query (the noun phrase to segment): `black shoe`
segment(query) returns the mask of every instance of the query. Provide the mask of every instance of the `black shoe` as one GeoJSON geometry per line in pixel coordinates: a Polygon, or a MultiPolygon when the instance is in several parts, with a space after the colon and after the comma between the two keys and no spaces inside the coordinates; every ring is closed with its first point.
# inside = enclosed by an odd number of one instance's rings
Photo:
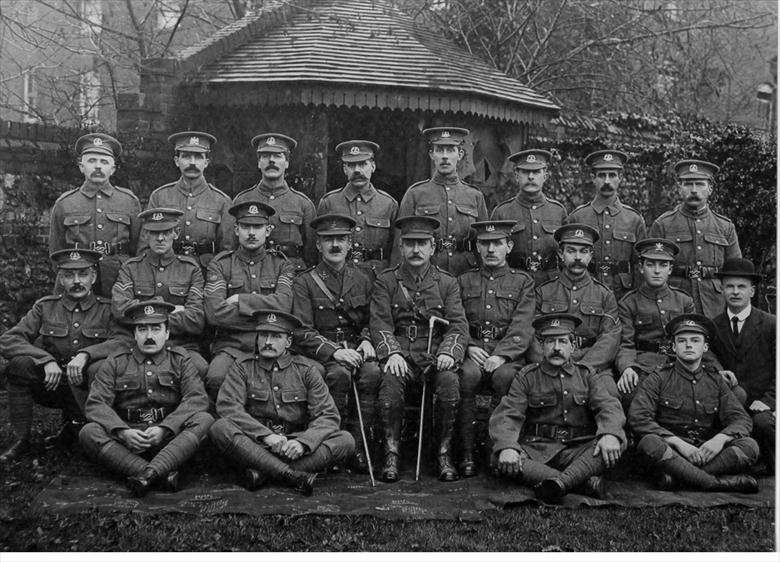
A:
{"type": "Polygon", "coordinates": [[[477,475],[476,464],[471,455],[465,455],[463,459],[459,465],[458,470],[460,474],[463,478],[468,478],[473,477],[477,475]]]}
{"type": "Polygon", "coordinates": [[[295,489],[299,493],[306,496],[312,495],[313,491],[313,485],[318,474],[300,471],[295,471],[291,470],[283,476],[283,481],[289,486],[295,489]]]}
{"type": "Polygon", "coordinates": [[[536,497],[547,503],[559,503],[566,494],[566,488],[559,478],[547,478],[534,487],[535,491],[536,497]]]}
{"type": "Polygon", "coordinates": [[[581,493],[593,498],[600,499],[604,497],[604,482],[602,476],[590,476],[581,487],[581,493]]]}
{"type": "Polygon", "coordinates": [[[655,486],[658,490],[667,491],[673,490],[677,486],[672,476],[665,472],[658,472],[655,478],[655,486]]]}
{"type": "Polygon", "coordinates": [[[17,459],[25,453],[30,448],[30,443],[28,438],[18,438],[0,455],[0,463],[8,463],[17,459]]]}
{"type": "Polygon", "coordinates": [[[437,461],[439,474],[438,473],[438,478],[440,481],[449,482],[455,481],[459,479],[459,475],[450,458],[448,454],[443,454],[438,457],[437,461]]]}
{"type": "Polygon", "coordinates": [[[84,425],[83,423],[71,421],[66,421],[55,434],[43,439],[45,448],[56,448],[65,451],[70,451],[76,442],[80,431],[84,425]]]}
{"type": "Polygon", "coordinates": [[[352,463],[352,470],[357,473],[364,474],[368,474],[369,470],[368,462],[366,458],[365,453],[360,449],[356,449],[354,455],[352,463]]]}
{"type": "Polygon", "coordinates": [[[163,487],[167,491],[173,493],[178,492],[180,484],[179,472],[175,470],[169,473],[165,478],[163,487]]]}
{"type": "Polygon", "coordinates": [[[385,459],[381,474],[381,479],[386,482],[395,482],[399,480],[399,456],[395,453],[389,452],[385,455],[385,459]]]}
{"type": "Polygon", "coordinates": [[[244,473],[244,485],[248,490],[252,491],[256,490],[266,484],[267,478],[262,473],[255,469],[247,468],[244,473]]]}
{"type": "Polygon", "coordinates": [[[748,494],[758,493],[759,489],[757,481],[754,477],[747,475],[731,475],[731,476],[718,477],[718,483],[711,491],[735,492],[740,493],[750,493],[748,494]]]}
{"type": "Polygon", "coordinates": [[[127,478],[127,484],[132,494],[136,497],[144,497],[153,484],[158,479],[158,475],[152,467],[147,467],[144,471],[139,474],[127,478]]]}

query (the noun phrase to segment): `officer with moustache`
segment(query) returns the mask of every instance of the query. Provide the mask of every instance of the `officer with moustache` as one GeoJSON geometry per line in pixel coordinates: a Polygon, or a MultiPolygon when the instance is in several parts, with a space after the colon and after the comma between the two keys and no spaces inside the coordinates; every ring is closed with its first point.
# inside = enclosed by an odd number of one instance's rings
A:
{"type": "Polygon", "coordinates": [[[134,193],[129,189],[112,185],[110,180],[116,169],[116,159],[121,155],[122,146],[114,137],[100,133],[90,133],[79,138],[75,144],[75,150],[79,157],[79,168],[85,179],[80,187],[63,193],[53,204],[50,219],[49,252],[76,247],[100,252],[103,256],[98,267],[98,280],[94,290],[98,295],[109,297],[120,266],[128,257],[136,255],[140,226],[138,214],[141,210],[140,202],[134,193]]]}
{"type": "Polygon", "coordinates": [[[58,284],[63,292],[40,298],[20,322],[0,337],[0,352],[9,362],[5,372],[8,384],[9,420],[14,440],[10,446],[0,457],[0,462],[12,461],[29,449],[34,403],[63,410],[63,424],[57,436],[47,439],[70,448],[84,422],[83,412],[87,383],[91,380],[107,356],[121,347],[121,330],[111,319],[110,299],[94,295],[93,289],[97,276],[97,266],[102,254],[91,250],[66,249],[53,252],[50,257],[58,273],[58,284]]]}
{"type": "MultiPolygon", "coordinates": [[[[174,253],[195,257],[199,261],[204,271],[215,254],[233,248],[233,222],[228,210],[231,205],[230,197],[206,181],[203,173],[210,163],[210,150],[217,140],[212,134],[196,131],[184,131],[170,135],[167,140],[174,145],[174,163],[182,174],[176,182],[163,185],[152,191],[146,209],[161,208],[173,208],[183,211],[180,237],[174,241],[174,253]]],[[[149,246],[143,238],[139,245],[139,251],[149,246]]]]}
{"type": "Polygon", "coordinates": [[[371,182],[371,178],[376,169],[375,158],[380,146],[370,141],[358,140],[350,140],[338,144],[335,150],[340,155],[343,165],[343,171],[349,182],[342,188],[326,193],[319,202],[317,209],[318,215],[340,214],[349,216],[357,222],[351,236],[352,246],[348,257],[349,261],[368,274],[373,282],[378,273],[387,267],[392,249],[392,226],[397,217],[398,203],[386,192],[376,189],[371,182]]]}
{"type": "Polygon", "coordinates": [[[175,492],[179,487],[179,467],[194,455],[214,420],[207,412],[208,400],[197,372],[184,349],[168,345],[170,333],[168,321],[175,308],[172,304],[156,300],[133,303],[125,312],[127,322],[134,326],[135,345],[132,349],[113,354],[108,358],[95,377],[86,404],[86,415],[89,422],[80,432],[79,441],[89,455],[102,464],[127,478],[127,484],[134,496],[140,497],[146,494],[155,483],[161,483],[165,490],[175,492]]]}
{"type": "Polygon", "coordinates": [[[259,201],[272,207],[276,212],[271,219],[272,229],[267,239],[266,246],[269,252],[282,254],[292,262],[297,273],[318,262],[314,235],[309,225],[316,215],[314,204],[306,195],[289,187],[285,179],[285,173],[289,166],[291,152],[297,145],[297,141],[288,136],[277,133],[266,133],[255,136],[250,142],[257,152],[258,165],[262,178],[258,184],[239,193],[234,199],[233,205],[250,201],[259,201]]]}

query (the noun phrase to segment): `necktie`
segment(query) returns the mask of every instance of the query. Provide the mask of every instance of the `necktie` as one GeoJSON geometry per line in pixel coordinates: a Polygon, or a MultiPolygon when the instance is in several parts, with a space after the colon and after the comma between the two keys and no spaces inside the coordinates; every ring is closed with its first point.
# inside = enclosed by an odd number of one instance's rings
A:
{"type": "Polygon", "coordinates": [[[739,335],[739,324],[738,326],[739,321],[738,317],[734,316],[732,318],[732,329],[735,340],[739,335]]]}

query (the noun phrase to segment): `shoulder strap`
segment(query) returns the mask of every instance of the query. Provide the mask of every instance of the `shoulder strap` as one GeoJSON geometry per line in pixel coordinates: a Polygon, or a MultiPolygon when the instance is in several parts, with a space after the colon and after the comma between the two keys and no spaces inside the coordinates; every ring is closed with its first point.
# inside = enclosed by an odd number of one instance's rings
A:
{"type": "Polygon", "coordinates": [[[334,306],[334,307],[338,308],[338,301],[332,293],[327,287],[315,270],[310,270],[309,274],[312,279],[319,288],[331,302],[334,306]]]}

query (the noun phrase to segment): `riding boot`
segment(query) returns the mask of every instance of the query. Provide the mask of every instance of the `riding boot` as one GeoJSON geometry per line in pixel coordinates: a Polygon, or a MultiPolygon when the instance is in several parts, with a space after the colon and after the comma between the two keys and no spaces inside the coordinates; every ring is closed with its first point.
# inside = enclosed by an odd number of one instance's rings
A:
{"type": "Polygon", "coordinates": [[[386,482],[394,482],[398,480],[400,471],[399,469],[400,461],[399,453],[402,417],[404,410],[403,405],[398,405],[385,403],[380,406],[379,414],[385,437],[385,456],[380,478],[386,482]]]}
{"type": "Polygon", "coordinates": [[[708,463],[702,467],[703,470],[715,476],[719,476],[729,474],[738,474],[746,471],[754,461],[750,458],[740,448],[731,446],[724,449],[708,463]]]}
{"type": "Polygon", "coordinates": [[[436,416],[439,426],[439,448],[437,456],[438,478],[441,481],[454,481],[458,479],[458,473],[452,461],[452,452],[454,427],[457,411],[457,402],[439,400],[436,404],[436,416]]]}
{"type": "Polygon", "coordinates": [[[474,448],[476,416],[476,401],[474,396],[469,397],[461,396],[460,410],[458,417],[459,427],[461,440],[462,458],[458,468],[461,476],[468,478],[476,475],[476,464],[474,460],[474,448]]]}
{"type": "Polygon", "coordinates": [[[14,439],[11,445],[0,456],[0,462],[9,462],[15,460],[29,449],[34,399],[28,387],[9,383],[7,387],[8,397],[8,407],[9,421],[14,439]]]}
{"type": "Polygon", "coordinates": [[[333,456],[328,448],[324,445],[320,445],[313,451],[289,463],[291,468],[298,471],[318,473],[316,472],[326,472],[333,463],[333,456]]]}
{"type": "Polygon", "coordinates": [[[98,462],[125,476],[134,476],[141,473],[148,467],[148,463],[141,457],[133,453],[123,445],[116,441],[108,441],[96,454],[98,462]]]}

